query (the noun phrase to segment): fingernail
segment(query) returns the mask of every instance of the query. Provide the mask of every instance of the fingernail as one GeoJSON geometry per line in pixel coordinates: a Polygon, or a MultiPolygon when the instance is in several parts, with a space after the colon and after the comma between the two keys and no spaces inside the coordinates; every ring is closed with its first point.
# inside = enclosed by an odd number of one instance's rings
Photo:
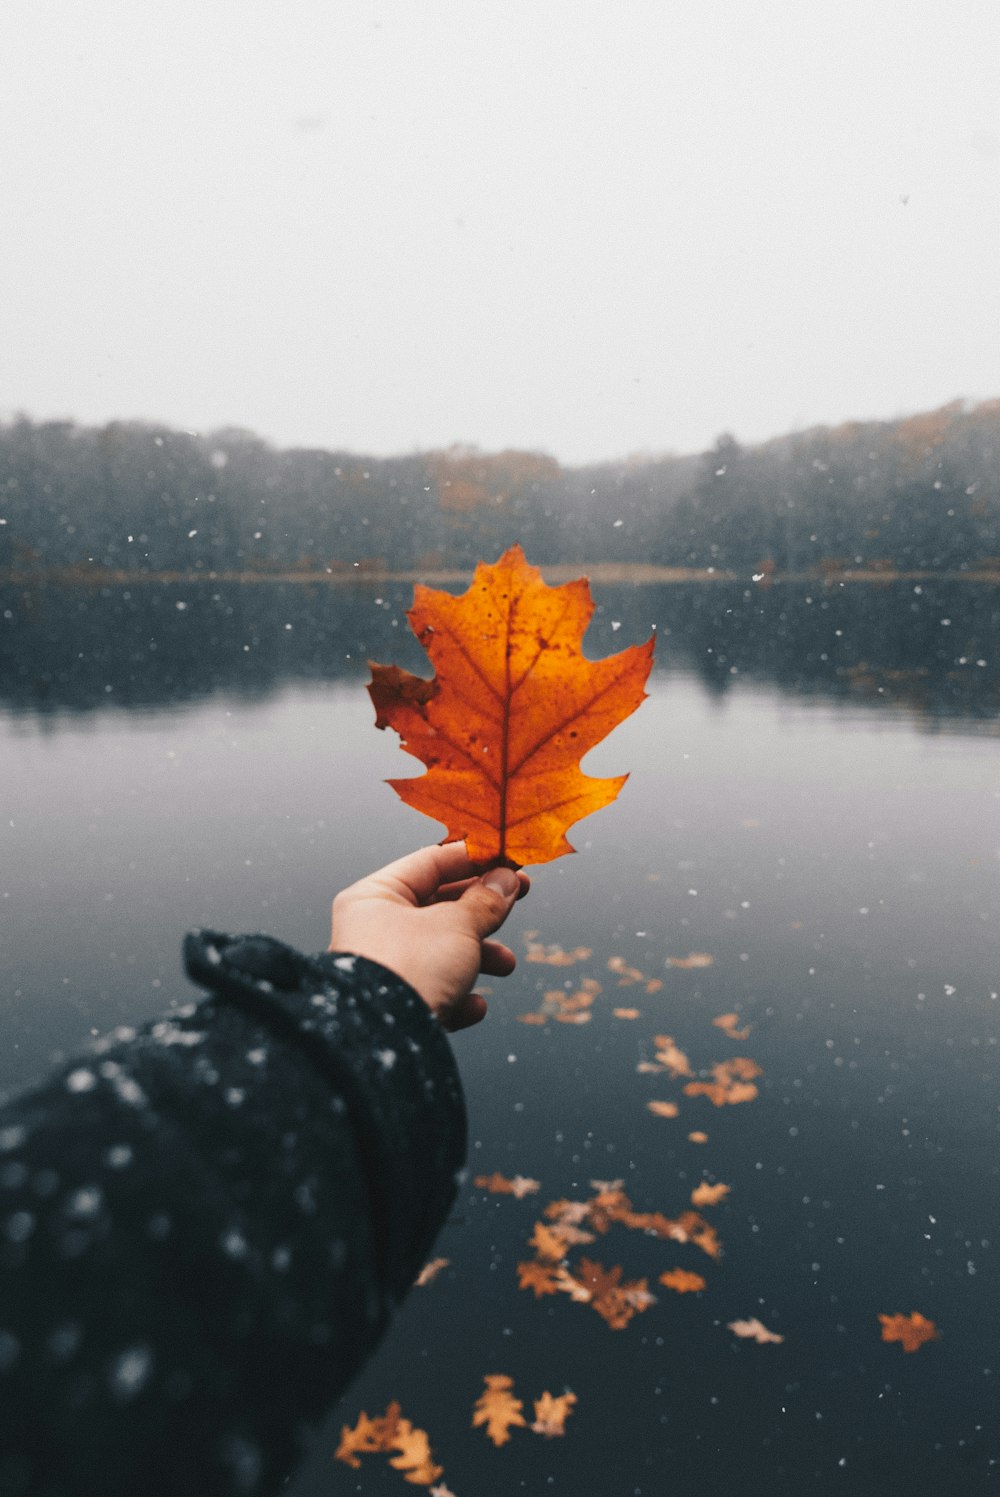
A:
{"type": "Polygon", "coordinates": [[[482,882],[484,886],[496,892],[506,899],[512,898],[519,890],[519,881],[517,875],[511,869],[504,867],[498,867],[483,875],[482,882]]]}

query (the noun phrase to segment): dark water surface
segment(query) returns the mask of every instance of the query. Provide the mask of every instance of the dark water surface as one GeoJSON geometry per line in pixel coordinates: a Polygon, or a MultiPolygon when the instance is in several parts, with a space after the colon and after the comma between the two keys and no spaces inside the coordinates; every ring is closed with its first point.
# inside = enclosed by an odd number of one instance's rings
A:
{"type": "MultiPolygon", "coordinates": [[[[501,1494],[922,1493],[992,1491],[1000,1465],[998,1309],[1000,1224],[997,884],[1000,860],[998,596],[982,586],[757,590],[716,586],[604,590],[588,649],[597,655],[660,632],[650,701],[586,761],[591,773],[632,772],[620,801],[570,834],[582,854],[536,870],[533,894],[509,921],[511,945],[523,953],[526,934],[593,954],[566,968],[525,963],[495,990],[488,1023],[455,1039],[468,1094],[473,1145],[470,1180],[436,1249],[451,1262],[432,1285],[415,1291],[387,1342],[341,1406],[289,1494],[398,1493],[413,1489],[376,1454],[357,1472],[330,1460],[341,1426],[394,1400],[427,1433],[454,1497],[501,1494]],[[730,1195],[703,1211],[722,1237],[722,1258],[618,1226],[573,1252],[646,1280],[658,1301],[615,1332],[586,1305],[518,1290],[516,1267],[547,1201],[591,1197],[591,1180],[622,1180],[635,1210],[680,1215],[701,1179],[730,1184],[730,1195]],[[520,1431],[499,1451],[470,1427],[473,1405],[490,1373],[508,1373],[523,1402],[571,1388],[579,1401],[562,1440],[520,1431]],[[636,1073],[662,1033],[673,1036],[697,1072],[738,1053],[763,1068],[755,1101],[717,1108],[666,1075],[636,1073]],[[544,991],[601,982],[589,1024],[522,1025],[544,991]],[[878,1314],[914,1311],[933,1319],[941,1337],[911,1355],[880,1341],[878,1314]],[[496,1171],[541,1182],[523,1201],[473,1189],[471,1175],[496,1171]],[[702,1273],[709,1287],[681,1297],[656,1281],[675,1266],[702,1273]],[[739,1341],[727,1325],[756,1315],[783,1343],[739,1341]],[[616,957],[664,985],[617,987],[616,957]],[[735,1010],[750,1037],[733,1042],[710,1021],[735,1010]],[[650,1099],[677,1101],[678,1118],[652,1116],[650,1099]],[[711,966],[668,966],[695,951],[712,956],[711,966]]],[[[329,898],[345,881],[434,836],[433,824],[400,804],[381,779],[418,770],[373,723],[364,685],[366,656],[421,667],[402,614],[410,590],[204,587],[0,592],[0,1087],[18,1088],[96,1033],[183,1000],[178,938],[191,925],[267,930],[310,950],[326,945],[329,898]]]]}

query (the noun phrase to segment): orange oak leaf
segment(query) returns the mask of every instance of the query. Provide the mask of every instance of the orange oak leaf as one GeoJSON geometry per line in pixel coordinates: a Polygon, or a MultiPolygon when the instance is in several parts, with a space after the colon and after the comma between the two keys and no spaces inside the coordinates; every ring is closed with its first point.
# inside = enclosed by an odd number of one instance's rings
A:
{"type": "Polygon", "coordinates": [[[559,1263],[566,1257],[567,1241],[558,1223],[550,1226],[540,1221],[535,1224],[533,1233],[529,1241],[539,1259],[552,1263],[559,1263]]]}
{"type": "Polygon", "coordinates": [[[635,1314],[647,1309],[656,1299],[648,1291],[646,1279],[622,1282],[622,1267],[617,1265],[607,1270],[600,1262],[581,1257],[579,1263],[572,1271],[572,1276],[590,1295],[590,1304],[613,1330],[624,1329],[635,1314]]]}
{"type": "Polygon", "coordinates": [[[553,1396],[545,1390],[539,1399],[534,1400],[535,1419],[531,1426],[533,1432],[549,1437],[563,1436],[565,1432],[565,1424],[577,1400],[576,1395],[569,1391],[559,1396],[553,1396]]]}
{"type": "Polygon", "coordinates": [[[472,1423],[473,1429],[484,1425],[486,1435],[498,1447],[510,1440],[510,1428],[527,1425],[523,1415],[523,1403],[512,1394],[513,1381],[508,1375],[485,1375],[486,1390],[476,1402],[472,1423]]]}
{"type": "MultiPolygon", "coordinates": [[[[383,1438],[386,1420],[382,1418],[370,1419],[364,1411],[359,1416],[356,1427],[342,1426],[340,1443],[333,1457],[359,1470],[362,1462],[357,1457],[363,1453],[374,1453],[384,1449],[383,1438]]],[[[395,1405],[396,1411],[398,1417],[399,1406],[395,1405]]]]}
{"type": "Polygon", "coordinates": [[[909,1316],[902,1314],[880,1314],[879,1318],[882,1328],[881,1339],[886,1342],[900,1342],[905,1353],[914,1353],[927,1341],[940,1339],[935,1323],[918,1312],[912,1312],[909,1316]]]}
{"type": "Polygon", "coordinates": [[[411,1425],[408,1420],[400,1419],[390,1447],[399,1453],[389,1459],[390,1466],[402,1471],[407,1482],[428,1486],[443,1474],[443,1467],[435,1464],[426,1432],[411,1425]]]}
{"type": "Polygon", "coordinates": [[[678,1293],[699,1292],[707,1287],[707,1281],[699,1274],[679,1268],[663,1273],[659,1276],[659,1282],[678,1293]]]}
{"type": "Polygon", "coordinates": [[[615,800],[627,776],[596,779],[580,770],[581,757],[642,703],[655,639],[596,662],[585,659],[580,646],[594,607],[586,578],[551,589],[514,545],[494,565],[478,564],[471,587],[459,597],[417,585],[408,619],[437,672],[429,681],[394,666],[372,665],[371,695],[379,728],[392,727],[399,733],[402,747],[428,767],[423,777],[388,781],[407,804],[446,824],[446,841],[464,840],[470,858],[479,863],[540,864],[574,850],[564,834],[573,823],[615,800]]]}
{"type": "Polygon", "coordinates": [[[716,1204],[730,1193],[731,1186],[724,1184],[711,1185],[703,1180],[691,1193],[691,1204],[700,1207],[716,1204]]]}
{"type": "Polygon", "coordinates": [[[533,1289],[536,1299],[559,1292],[561,1287],[557,1267],[553,1262],[536,1259],[518,1263],[519,1289],[533,1289]]]}
{"type": "Polygon", "coordinates": [[[474,1187],[495,1194],[509,1194],[521,1199],[538,1191],[540,1187],[540,1181],[518,1175],[508,1179],[497,1171],[489,1175],[479,1175],[474,1178],[474,1187]]]}
{"type": "Polygon", "coordinates": [[[384,1416],[371,1419],[362,1411],[355,1427],[343,1426],[340,1443],[333,1457],[355,1468],[360,1468],[359,1453],[396,1452],[389,1464],[402,1471],[408,1482],[428,1486],[443,1474],[443,1467],[434,1463],[427,1434],[402,1417],[399,1402],[391,1402],[384,1416]]]}

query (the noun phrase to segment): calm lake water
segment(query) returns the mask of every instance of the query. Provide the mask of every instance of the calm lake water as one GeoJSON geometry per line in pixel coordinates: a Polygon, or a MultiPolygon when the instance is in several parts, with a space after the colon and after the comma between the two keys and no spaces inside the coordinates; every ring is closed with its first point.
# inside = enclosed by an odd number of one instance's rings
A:
{"type": "MultiPolygon", "coordinates": [[[[591,773],[632,772],[618,803],[570,832],[581,854],[541,868],[506,931],[522,955],[528,939],[592,953],[565,968],[526,961],[494,990],[489,1021],[455,1039],[471,1112],[471,1178],[436,1249],[449,1263],[431,1285],[415,1290],[388,1340],[331,1420],[289,1496],[414,1491],[376,1454],[357,1473],[331,1459],[342,1425],[395,1401],[427,1433],[454,1497],[517,1492],[630,1497],[664,1493],[980,1493],[1000,1479],[998,1252],[1000,1248],[1000,1020],[997,874],[1000,870],[1000,598],[985,586],[927,584],[833,589],[701,587],[603,589],[587,649],[596,656],[659,632],[649,701],[585,762],[591,773]],[[719,1230],[723,1256],[617,1226],[572,1251],[646,1281],[658,1300],[616,1332],[585,1304],[519,1290],[516,1268],[547,1202],[592,1197],[591,1180],[621,1180],[635,1210],[678,1217],[703,1179],[732,1189],[703,1215],[719,1230]],[[578,1398],[563,1439],[519,1430],[498,1450],[470,1422],[486,1374],[509,1374],[528,1414],[543,1390],[578,1398]],[[739,1054],[761,1066],[756,1100],[718,1108],[667,1074],[636,1071],[670,1034],[698,1073],[739,1054]],[[602,985],[585,1024],[519,1022],[552,990],[578,991],[586,977],[602,985]],[[936,1322],[940,1338],[912,1354],[880,1340],[879,1314],[915,1311],[936,1322]],[[474,1189],[472,1176],[497,1171],[540,1182],[523,1200],[474,1189]],[[656,1281],[677,1266],[704,1275],[704,1292],[681,1295],[656,1281]],[[727,1328],[752,1316],[785,1340],[760,1346],[727,1328]],[[749,1036],[730,1040],[711,1020],[735,1012],[749,1036]],[[653,1116],[648,1101],[676,1101],[678,1117],[653,1116]],[[622,988],[610,962],[644,975],[622,988]],[[696,952],[711,964],[672,966],[696,952]]],[[[309,950],[326,946],[329,898],[345,882],[435,835],[434,824],[402,805],[381,780],[420,769],[371,725],[366,657],[422,668],[403,616],[410,589],[203,585],[57,593],[43,588],[0,592],[0,1017],[0,1088],[17,1089],[97,1033],[186,999],[178,949],[185,928],[264,929],[309,950]]]]}

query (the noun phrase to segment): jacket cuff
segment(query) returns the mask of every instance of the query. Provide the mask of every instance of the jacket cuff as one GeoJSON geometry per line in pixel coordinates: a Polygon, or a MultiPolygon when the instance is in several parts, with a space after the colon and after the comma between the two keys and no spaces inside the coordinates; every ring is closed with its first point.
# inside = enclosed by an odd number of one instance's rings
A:
{"type": "Polygon", "coordinates": [[[267,936],[233,937],[201,930],[184,939],[184,963],[191,979],[268,1026],[276,1037],[303,1050],[331,1088],[331,1107],[346,1112],[358,1139],[372,1205],[372,1221],[382,1283],[397,1300],[405,1294],[426,1257],[454,1199],[466,1151],[466,1113],[458,1073],[448,1039],[434,1015],[412,987],[382,965],[357,955],[330,953],[310,958],[267,936]]]}

